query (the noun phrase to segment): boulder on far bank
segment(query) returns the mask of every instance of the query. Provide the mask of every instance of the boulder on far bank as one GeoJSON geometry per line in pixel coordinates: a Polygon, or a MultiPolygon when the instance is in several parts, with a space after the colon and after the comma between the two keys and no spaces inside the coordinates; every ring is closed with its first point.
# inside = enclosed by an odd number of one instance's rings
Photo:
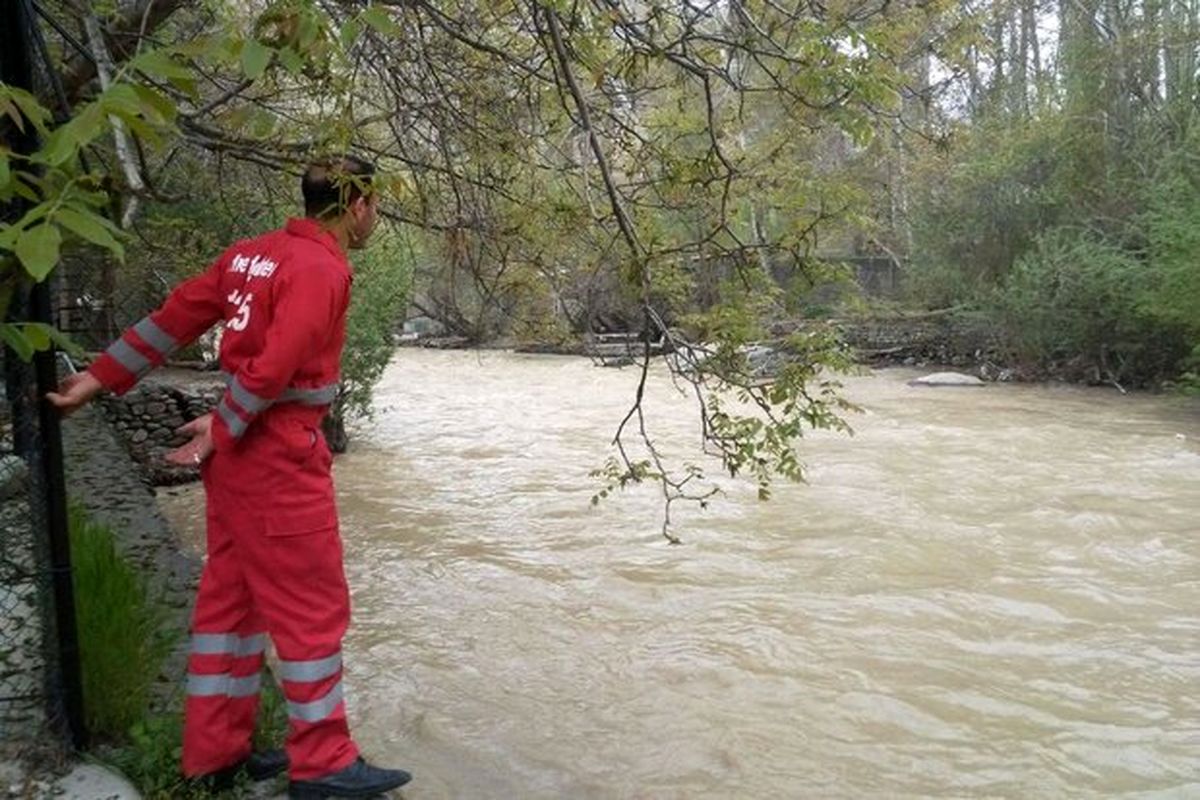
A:
{"type": "Polygon", "coordinates": [[[968,387],[985,386],[986,384],[975,376],[952,372],[937,372],[908,381],[910,386],[945,386],[968,387]]]}

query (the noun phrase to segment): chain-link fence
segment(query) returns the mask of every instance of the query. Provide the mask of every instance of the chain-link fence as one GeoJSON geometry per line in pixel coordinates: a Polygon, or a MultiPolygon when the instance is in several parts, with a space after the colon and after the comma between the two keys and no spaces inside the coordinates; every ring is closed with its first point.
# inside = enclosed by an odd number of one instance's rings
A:
{"type": "MultiPolygon", "coordinates": [[[[65,482],[58,415],[41,397],[58,383],[55,356],[46,350],[25,362],[11,348],[0,346],[0,369],[5,383],[0,402],[0,741],[38,742],[50,731],[71,733],[75,746],[83,744],[82,706],[69,553],[65,482]]],[[[28,1],[3,3],[0,22],[0,65],[5,84],[36,92],[46,92],[53,82],[47,69],[48,59],[28,1]]],[[[32,286],[10,258],[0,265],[0,293],[5,297],[4,320],[9,323],[52,323],[53,280],[32,286]]],[[[5,119],[0,132],[0,143],[13,154],[32,153],[37,144],[32,126],[5,119]]],[[[25,212],[20,198],[0,206],[3,222],[11,224],[25,212]]]]}
{"type": "MultiPolygon", "coordinates": [[[[50,354],[42,354],[38,362],[25,363],[6,348],[3,355],[4,392],[0,410],[0,739],[28,741],[73,728],[77,738],[81,737],[78,665],[70,577],[62,461],[57,418],[39,397],[56,373],[50,354]]],[[[41,318],[47,307],[46,287],[41,287],[9,308],[12,322],[41,318]]]]}
{"type": "Polygon", "coordinates": [[[32,370],[12,359],[12,350],[4,350],[5,395],[0,410],[0,582],[0,726],[6,738],[39,732],[44,724],[44,682],[48,615],[45,600],[51,594],[48,590],[48,556],[46,550],[45,515],[41,503],[37,421],[26,397],[30,394],[32,370]]]}

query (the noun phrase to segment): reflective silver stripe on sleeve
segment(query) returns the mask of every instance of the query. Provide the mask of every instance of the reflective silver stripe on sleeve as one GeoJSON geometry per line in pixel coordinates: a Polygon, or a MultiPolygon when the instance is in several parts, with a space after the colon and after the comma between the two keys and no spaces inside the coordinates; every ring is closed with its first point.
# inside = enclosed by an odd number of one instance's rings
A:
{"type": "Polygon", "coordinates": [[[340,680],[321,698],[311,702],[301,703],[288,700],[288,714],[293,719],[308,722],[318,722],[328,717],[336,708],[343,698],[343,690],[342,681],[340,680]]]}
{"type": "Polygon", "coordinates": [[[261,673],[255,673],[251,675],[239,677],[233,677],[229,673],[207,674],[188,673],[186,693],[191,696],[200,697],[220,696],[237,697],[248,697],[259,693],[261,686],[261,673]]]}
{"type": "Polygon", "coordinates": [[[280,660],[279,676],[281,680],[293,682],[315,682],[335,675],[341,667],[342,662],[340,653],[336,653],[330,656],[320,659],[300,661],[294,661],[280,660]]]}
{"type": "Polygon", "coordinates": [[[127,370],[139,377],[152,368],[152,363],[123,339],[118,339],[105,351],[127,370]]]}
{"type": "MultiPolygon", "coordinates": [[[[269,406],[275,402],[294,402],[304,405],[316,406],[332,403],[336,398],[341,383],[336,382],[313,388],[289,387],[283,390],[275,401],[266,400],[257,396],[242,388],[248,398],[247,403],[252,404],[255,400],[265,403],[269,406]]],[[[235,376],[222,370],[221,375],[237,402],[249,411],[253,410],[250,405],[242,403],[242,399],[234,389],[235,385],[240,385],[235,376]]]]}
{"type": "Polygon", "coordinates": [[[247,427],[247,423],[234,412],[223,397],[216,409],[218,414],[225,423],[231,434],[235,439],[241,437],[247,427]]]}
{"type": "Polygon", "coordinates": [[[261,397],[252,393],[243,386],[235,375],[228,383],[229,390],[235,402],[249,413],[256,414],[271,405],[272,401],[261,397]]]}
{"type": "Polygon", "coordinates": [[[147,316],[133,326],[133,331],[144,341],[161,355],[165,357],[178,348],[178,341],[164,331],[147,316]]]}
{"type": "Polygon", "coordinates": [[[191,653],[205,655],[230,654],[236,657],[244,657],[261,653],[265,651],[266,633],[251,634],[245,637],[233,634],[193,633],[191,639],[191,653]]]}
{"type": "Polygon", "coordinates": [[[332,403],[337,395],[339,384],[335,382],[324,386],[309,388],[290,387],[284,390],[279,399],[283,401],[297,402],[304,405],[322,405],[332,403]]]}

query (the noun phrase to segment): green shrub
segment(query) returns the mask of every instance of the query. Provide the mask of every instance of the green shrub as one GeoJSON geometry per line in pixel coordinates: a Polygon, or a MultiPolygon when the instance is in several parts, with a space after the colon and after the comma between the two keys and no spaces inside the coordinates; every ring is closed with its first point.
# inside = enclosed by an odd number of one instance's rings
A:
{"type": "MultiPolygon", "coordinates": [[[[134,784],[145,800],[188,800],[210,797],[208,792],[187,783],[181,772],[183,714],[176,710],[148,716],[132,725],[122,745],[105,749],[100,755],[100,759],[120,772],[134,784]]],[[[268,677],[263,682],[263,692],[253,743],[255,751],[283,747],[287,729],[286,704],[277,683],[268,677]]],[[[244,782],[226,794],[235,797],[248,796],[248,782],[244,782]]]]}
{"type": "Polygon", "coordinates": [[[116,739],[125,736],[132,726],[144,717],[149,705],[151,689],[160,672],[164,660],[180,634],[168,628],[169,610],[151,593],[144,578],[118,553],[112,530],[89,519],[80,506],[72,504],[69,517],[74,587],[86,724],[93,737],[116,739]]]}
{"type": "Polygon", "coordinates": [[[386,229],[377,232],[375,240],[354,259],[354,281],[347,319],[347,334],[342,363],[343,394],[337,407],[349,417],[369,415],[371,408],[371,391],[395,351],[394,333],[403,318],[413,274],[413,252],[410,244],[402,234],[386,229]]]}
{"type": "Polygon", "coordinates": [[[182,713],[174,712],[149,716],[132,724],[123,745],[102,753],[102,760],[114,767],[133,783],[146,800],[162,800],[205,796],[199,792],[189,792],[181,771],[182,735],[182,713]]]}
{"type": "Polygon", "coordinates": [[[1171,375],[1188,348],[1180,331],[1149,313],[1143,299],[1151,271],[1143,258],[1089,230],[1058,228],[1039,236],[1029,250],[1019,258],[994,296],[994,305],[1018,357],[1042,363],[1073,359],[1097,370],[1106,379],[1143,384],[1171,375]]]}
{"type": "Polygon", "coordinates": [[[1006,121],[985,122],[970,130],[956,130],[957,147],[951,152],[936,151],[914,166],[912,189],[912,223],[913,247],[905,277],[905,292],[913,303],[929,308],[942,308],[973,303],[1004,278],[1037,237],[1065,216],[1067,191],[1056,176],[1062,172],[1068,154],[1059,145],[1069,133],[1058,119],[1029,121],[1017,127],[1006,121]]]}
{"type": "Polygon", "coordinates": [[[1149,272],[1147,284],[1141,298],[1143,310],[1165,325],[1184,330],[1194,345],[1200,345],[1200,176],[1190,177],[1182,170],[1165,176],[1162,181],[1149,188],[1145,200],[1147,210],[1138,220],[1145,241],[1149,272]]]}
{"type": "Polygon", "coordinates": [[[380,229],[369,246],[354,257],[354,279],[347,319],[346,339],[341,364],[341,387],[325,422],[325,431],[331,448],[338,452],[345,449],[344,423],[350,419],[369,416],[374,388],[395,351],[394,333],[403,319],[412,279],[414,257],[411,243],[399,233],[388,229],[380,229]]]}

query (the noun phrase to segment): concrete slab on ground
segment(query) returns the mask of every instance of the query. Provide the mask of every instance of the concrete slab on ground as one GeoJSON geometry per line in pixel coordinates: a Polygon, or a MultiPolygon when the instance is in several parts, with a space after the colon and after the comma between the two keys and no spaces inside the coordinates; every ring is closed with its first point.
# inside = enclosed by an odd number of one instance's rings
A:
{"type": "Polygon", "coordinates": [[[56,793],[55,797],[67,800],[141,800],[141,795],[124,777],[104,767],[93,764],[79,764],[66,775],[56,781],[56,786],[62,793],[56,793]]]}

